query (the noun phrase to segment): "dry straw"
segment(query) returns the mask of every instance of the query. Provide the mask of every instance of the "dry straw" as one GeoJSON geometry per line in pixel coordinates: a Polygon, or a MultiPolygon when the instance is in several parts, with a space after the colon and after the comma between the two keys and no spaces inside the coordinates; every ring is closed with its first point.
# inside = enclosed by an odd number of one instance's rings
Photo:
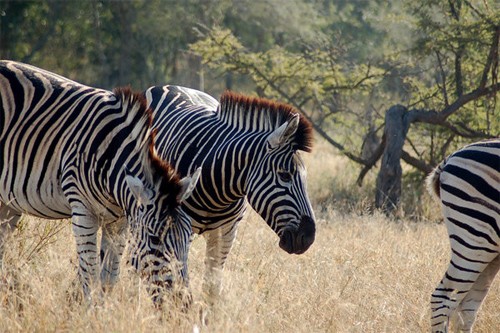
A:
{"type": "MultiPolygon", "coordinates": [[[[224,287],[222,299],[208,316],[209,326],[202,326],[199,313],[206,311],[201,291],[205,242],[202,237],[195,237],[190,254],[190,274],[194,300],[193,308],[186,312],[167,304],[163,312],[155,310],[140,279],[124,264],[122,277],[115,289],[105,295],[97,304],[90,306],[74,299],[80,288],[76,278],[75,247],[68,222],[50,222],[26,217],[24,228],[16,232],[8,244],[0,286],[0,332],[194,332],[353,332],[429,332],[430,295],[444,272],[448,262],[449,248],[445,225],[431,221],[421,222],[404,218],[394,221],[376,213],[367,215],[363,203],[351,203],[351,211],[335,207],[344,198],[332,192],[341,191],[360,201],[363,188],[351,195],[348,190],[356,176],[354,171],[320,144],[313,155],[306,159],[309,166],[310,191],[318,217],[317,240],[304,255],[289,255],[279,249],[277,237],[256,214],[250,214],[242,223],[224,274],[224,287]],[[324,188],[333,184],[344,188],[324,188]]],[[[497,332],[500,325],[500,282],[497,278],[477,318],[475,332],[497,332]]],[[[429,215],[436,207],[428,207],[429,215]]],[[[439,213],[435,210],[437,222],[439,213]]]]}

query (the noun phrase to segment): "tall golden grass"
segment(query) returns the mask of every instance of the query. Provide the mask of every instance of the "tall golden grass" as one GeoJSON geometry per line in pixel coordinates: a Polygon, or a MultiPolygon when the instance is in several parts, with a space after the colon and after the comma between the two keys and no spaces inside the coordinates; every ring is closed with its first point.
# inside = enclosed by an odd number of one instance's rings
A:
{"type": "MultiPolygon", "coordinates": [[[[389,219],[378,213],[367,213],[371,188],[351,188],[356,175],[355,168],[344,160],[333,155],[328,146],[320,145],[312,155],[307,157],[310,192],[317,216],[317,237],[312,247],[303,255],[289,255],[278,249],[278,238],[255,213],[250,213],[242,223],[224,272],[223,295],[208,317],[208,326],[201,325],[200,313],[207,310],[202,296],[203,264],[205,243],[203,237],[196,237],[191,246],[189,268],[194,302],[192,308],[185,312],[167,303],[162,312],[154,308],[140,279],[124,263],[121,279],[113,290],[98,298],[94,305],[76,301],[74,295],[80,291],[76,270],[76,253],[68,221],[48,221],[27,217],[8,245],[0,285],[0,332],[194,332],[267,332],[425,332],[430,330],[429,296],[445,272],[449,256],[449,246],[445,226],[439,220],[438,205],[430,206],[427,210],[435,215],[435,220],[408,218],[389,219]]],[[[476,332],[497,332],[500,325],[500,284],[497,278],[480,312],[475,326],[476,332]]]]}

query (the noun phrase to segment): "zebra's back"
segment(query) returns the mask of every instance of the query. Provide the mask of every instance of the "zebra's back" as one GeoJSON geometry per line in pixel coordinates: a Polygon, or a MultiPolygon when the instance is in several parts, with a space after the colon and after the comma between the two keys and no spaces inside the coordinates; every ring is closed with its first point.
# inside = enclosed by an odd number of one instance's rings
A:
{"type": "Polygon", "coordinates": [[[105,108],[106,101],[116,101],[111,92],[91,88],[38,69],[34,70],[32,66],[5,61],[0,63],[0,104],[2,116],[0,126],[0,201],[7,203],[19,211],[46,218],[63,218],[72,216],[70,205],[63,192],[61,179],[65,166],[70,164],[84,152],[78,150],[92,138],[92,128],[96,129],[99,119],[90,117],[83,111],[91,106],[105,108]]]}

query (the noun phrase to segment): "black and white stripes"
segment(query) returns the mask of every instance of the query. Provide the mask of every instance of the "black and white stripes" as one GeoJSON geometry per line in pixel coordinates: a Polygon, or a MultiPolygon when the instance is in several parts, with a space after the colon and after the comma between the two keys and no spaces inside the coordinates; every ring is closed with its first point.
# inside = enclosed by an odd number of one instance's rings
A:
{"type": "Polygon", "coordinates": [[[280,247],[290,253],[301,254],[314,242],[315,232],[314,216],[306,190],[306,171],[298,151],[310,151],[312,142],[312,126],[290,106],[259,98],[249,97],[229,92],[223,94],[219,103],[208,95],[199,91],[177,86],[150,87],[144,94],[154,114],[154,126],[158,128],[157,147],[160,156],[171,163],[180,174],[187,175],[197,168],[202,167],[202,176],[192,195],[183,205],[193,219],[193,230],[206,236],[207,241],[206,280],[209,295],[216,296],[220,290],[220,273],[233,242],[238,224],[246,211],[246,200],[257,211],[280,238],[280,247]]]}
{"type": "Polygon", "coordinates": [[[152,128],[152,116],[142,95],[133,93],[130,89],[116,89],[114,93],[85,86],[38,68],[10,61],[1,61],[0,69],[0,259],[7,235],[14,228],[22,213],[53,219],[71,218],[79,260],[79,272],[85,294],[89,298],[92,285],[98,281],[99,261],[97,250],[97,230],[103,228],[100,259],[102,263],[101,280],[104,287],[114,284],[119,272],[119,262],[127,239],[126,230],[132,230],[132,264],[156,284],[170,283],[176,274],[187,280],[186,263],[191,227],[189,219],[179,206],[182,197],[188,195],[196,180],[187,179],[181,180],[170,166],[159,159],[154,148],[154,132],[152,128]],[[182,262],[180,269],[174,273],[169,267],[171,260],[182,262]]]}
{"type": "Polygon", "coordinates": [[[440,283],[433,293],[431,302],[432,312],[432,332],[447,332],[451,316],[456,310],[458,314],[458,330],[466,332],[471,331],[478,310],[488,290],[500,267],[500,138],[469,145],[451,155],[436,168],[428,179],[429,190],[439,197],[449,236],[452,254],[448,269],[440,283]]]}

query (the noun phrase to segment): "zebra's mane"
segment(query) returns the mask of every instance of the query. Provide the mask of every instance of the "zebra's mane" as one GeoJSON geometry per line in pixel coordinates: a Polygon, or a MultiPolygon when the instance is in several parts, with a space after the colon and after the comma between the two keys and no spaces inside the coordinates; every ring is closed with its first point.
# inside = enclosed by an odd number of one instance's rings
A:
{"type": "MultiPolygon", "coordinates": [[[[247,96],[229,91],[225,91],[221,96],[220,101],[220,120],[225,123],[238,129],[252,131],[272,132],[284,123],[292,118],[292,116],[300,113],[295,108],[287,104],[280,103],[263,98],[247,96]]],[[[300,115],[298,128],[293,143],[295,149],[308,152],[312,151],[313,135],[312,125],[304,116],[300,115]]]]}
{"type": "Polygon", "coordinates": [[[157,153],[155,147],[155,140],[157,132],[157,129],[153,129],[151,133],[151,139],[149,145],[149,155],[151,159],[153,165],[153,169],[156,174],[153,176],[156,178],[160,178],[161,182],[159,190],[162,194],[169,194],[169,200],[168,207],[175,208],[178,204],[177,198],[179,193],[182,189],[180,178],[178,174],[172,166],[166,161],[160,158],[157,153]]]}
{"type": "MultiPolygon", "coordinates": [[[[121,87],[113,89],[113,93],[119,97],[123,103],[128,103],[129,105],[138,107],[137,111],[138,115],[142,115],[146,121],[145,123],[150,132],[148,147],[148,153],[150,158],[153,181],[161,180],[159,191],[163,194],[168,195],[169,201],[168,206],[174,208],[178,205],[177,196],[180,192],[182,188],[179,176],[173,167],[168,162],[161,159],[158,155],[155,148],[155,140],[157,132],[157,129],[152,129],[153,123],[153,112],[147,105],[147,101],[145,97],[142,93],[132,91],[130,87],[121,87]]],[[[129,111],[133,109],[135,108],[130,106],[129,111]]]]}

